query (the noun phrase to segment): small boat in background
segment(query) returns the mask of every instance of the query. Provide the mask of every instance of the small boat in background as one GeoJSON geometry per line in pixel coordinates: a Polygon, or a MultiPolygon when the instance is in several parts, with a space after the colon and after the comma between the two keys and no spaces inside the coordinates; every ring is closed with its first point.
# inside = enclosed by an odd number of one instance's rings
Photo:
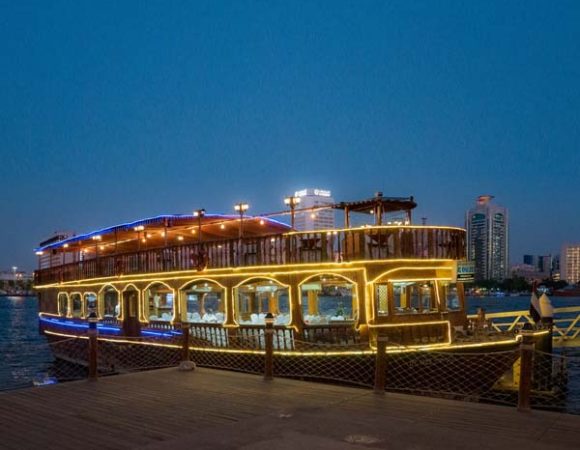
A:
{"type": "Polygon", "coordinates": [[[580,297],[580,287],[576,286],[567,286],[567,287],[560,289],[556,290],[553,292],[553,296],[564,297],[580,297]]]}

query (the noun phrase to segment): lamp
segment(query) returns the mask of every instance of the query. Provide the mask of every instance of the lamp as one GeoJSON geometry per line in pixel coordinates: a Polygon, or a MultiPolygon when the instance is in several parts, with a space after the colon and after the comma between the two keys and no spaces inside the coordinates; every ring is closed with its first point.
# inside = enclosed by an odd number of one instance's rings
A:
{"type": "Polygon", "coordinates": [[[193,216],[198,218],[198,243],[201,244],[202,238],[201,227],[202,229],[202,219],[205,215],[205,209],[198,209],[193,212],[193,216]]]}
{"type": "Polygon", "coordinates": [[[300,204],[301,199],[297,196],[289,196],[284,198],[284,203],[290,207],[291,215],[291,227],[295,229],[295,211],[296,205],[300,204]]]}
{"type": "Polygon", "coordinates": [[[248,210],[249,208],[249,204],[241,202],[234,205],[234,207],[235,211],[239,213],[240,217],[239,234],[239,238],[241,239],[243,235],[243,218],[244,212],[248,210]]]}

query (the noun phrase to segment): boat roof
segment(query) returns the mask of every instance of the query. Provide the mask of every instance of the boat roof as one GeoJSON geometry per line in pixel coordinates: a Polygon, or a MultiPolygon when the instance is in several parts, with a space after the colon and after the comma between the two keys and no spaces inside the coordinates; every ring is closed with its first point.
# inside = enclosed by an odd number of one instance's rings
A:
{"type": "MultiPolygon", "coordinates": [[[[202,242],[237,238],[240,234],[240,215],[209,214],[200,209],[203,213],[200,217],[193,214],[167,214],[137,220],[73,236],[61,233],[41,243],[35,250],[39,254],[47,250],[66,249],[71,247],[69,251],[79,250],[79,246],[86,251],[97,251],[98,246],[105,251],[114,248],[115,252],[120,252],[138,249],[149,249],[166,246],[177,245],[182,241],[189,242],[198,242],[200,224],[202,233],[202,242]]],[[[413,197],[384,197],[381,192],[377,192],[374,197],[363,200],[343,202],[295,210],[300,211],[331,208],[345,210],[348,214],[352,212],[368,214],[387,213],[399,211],[409,211],[417,206],[413,197]]],[[[247,238],[281,234],[292,230],[291,226],[271,218],[272,215],[257,216],[243,215],[243,236],[247,238]]]]}
{"type": "MultiPolygon", "coordinates": [[[[189,214],[180,214],[160,215],[125,223],[62,239],[48,239],[34,250],[38,252],[76,245],[105,245],[116,244],[119,251],[130,242],[134,244],[137,239],[146,239],[148,249],[164,245],[166,241],[165,232],[169,232],[167,239],[176,245],[187,237],[189,241],[199,232],[199,227],[201,222],[203,241],[229,239],[239,236],[240,215],[206,214],[200,217],[189,214]]],[[[266,217],[243,215],[243,231],[244,237],[253,237],[283,233],[291,230],[290,226],[274,219],[266,217]]]]}

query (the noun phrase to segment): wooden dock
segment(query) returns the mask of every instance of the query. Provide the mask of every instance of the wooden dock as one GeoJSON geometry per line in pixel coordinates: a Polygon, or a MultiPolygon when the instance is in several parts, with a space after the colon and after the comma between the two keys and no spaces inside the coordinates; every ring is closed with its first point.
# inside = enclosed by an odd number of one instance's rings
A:
{"type": "Polygon", "coordinates": [[[158,449],[193,448],[232,449],[362,449],[367,448],[410,449],[444,448],[449,449],[498,449],[578,448],[580,441],[580,416],[544,412],[518,413],[514,408],[413,396],[390,394],[378,396],[369,390],[283,379],[265,382],[258,376],[206,369],[183,373],[174,368],[105,378],[95,382],[85,381],[0,393],[0,449],[120,449],[141,448],[158,449]]]}

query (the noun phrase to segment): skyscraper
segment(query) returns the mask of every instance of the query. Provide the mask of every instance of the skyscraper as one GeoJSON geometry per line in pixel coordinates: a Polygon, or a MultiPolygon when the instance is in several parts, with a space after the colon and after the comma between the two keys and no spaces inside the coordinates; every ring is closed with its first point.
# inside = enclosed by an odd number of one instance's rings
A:
{"type": "Polygon", "coordinates": [[[580,282],[580,244],[563,244],[560,259],[561,278],[571,284],[574,284],[580,282]]]}
{"type": "Polygon", "coordinates": [[[475,261],[475,278],[479,280],[490,279],[502,280],[508,276],[508,229],[509,225],[507,209],[491,203],[493,196],[486,195],[478,197],[475,207],[466,212],[467,250],[468,259],[475,261]]]}
{"type": "MultiPolygon", "coordinates": [[[[295,228],[298,230],[313,230],[334,228],[334,211],[332,208],[307,211],[300,211],[295,214],[295,228]]],[[[334,201],[329,190],[317,189],[304,189],[295,192],[295,196],[300,198],[299,209],[323,207],[327,205],[333,205],[334,201]]]]}

